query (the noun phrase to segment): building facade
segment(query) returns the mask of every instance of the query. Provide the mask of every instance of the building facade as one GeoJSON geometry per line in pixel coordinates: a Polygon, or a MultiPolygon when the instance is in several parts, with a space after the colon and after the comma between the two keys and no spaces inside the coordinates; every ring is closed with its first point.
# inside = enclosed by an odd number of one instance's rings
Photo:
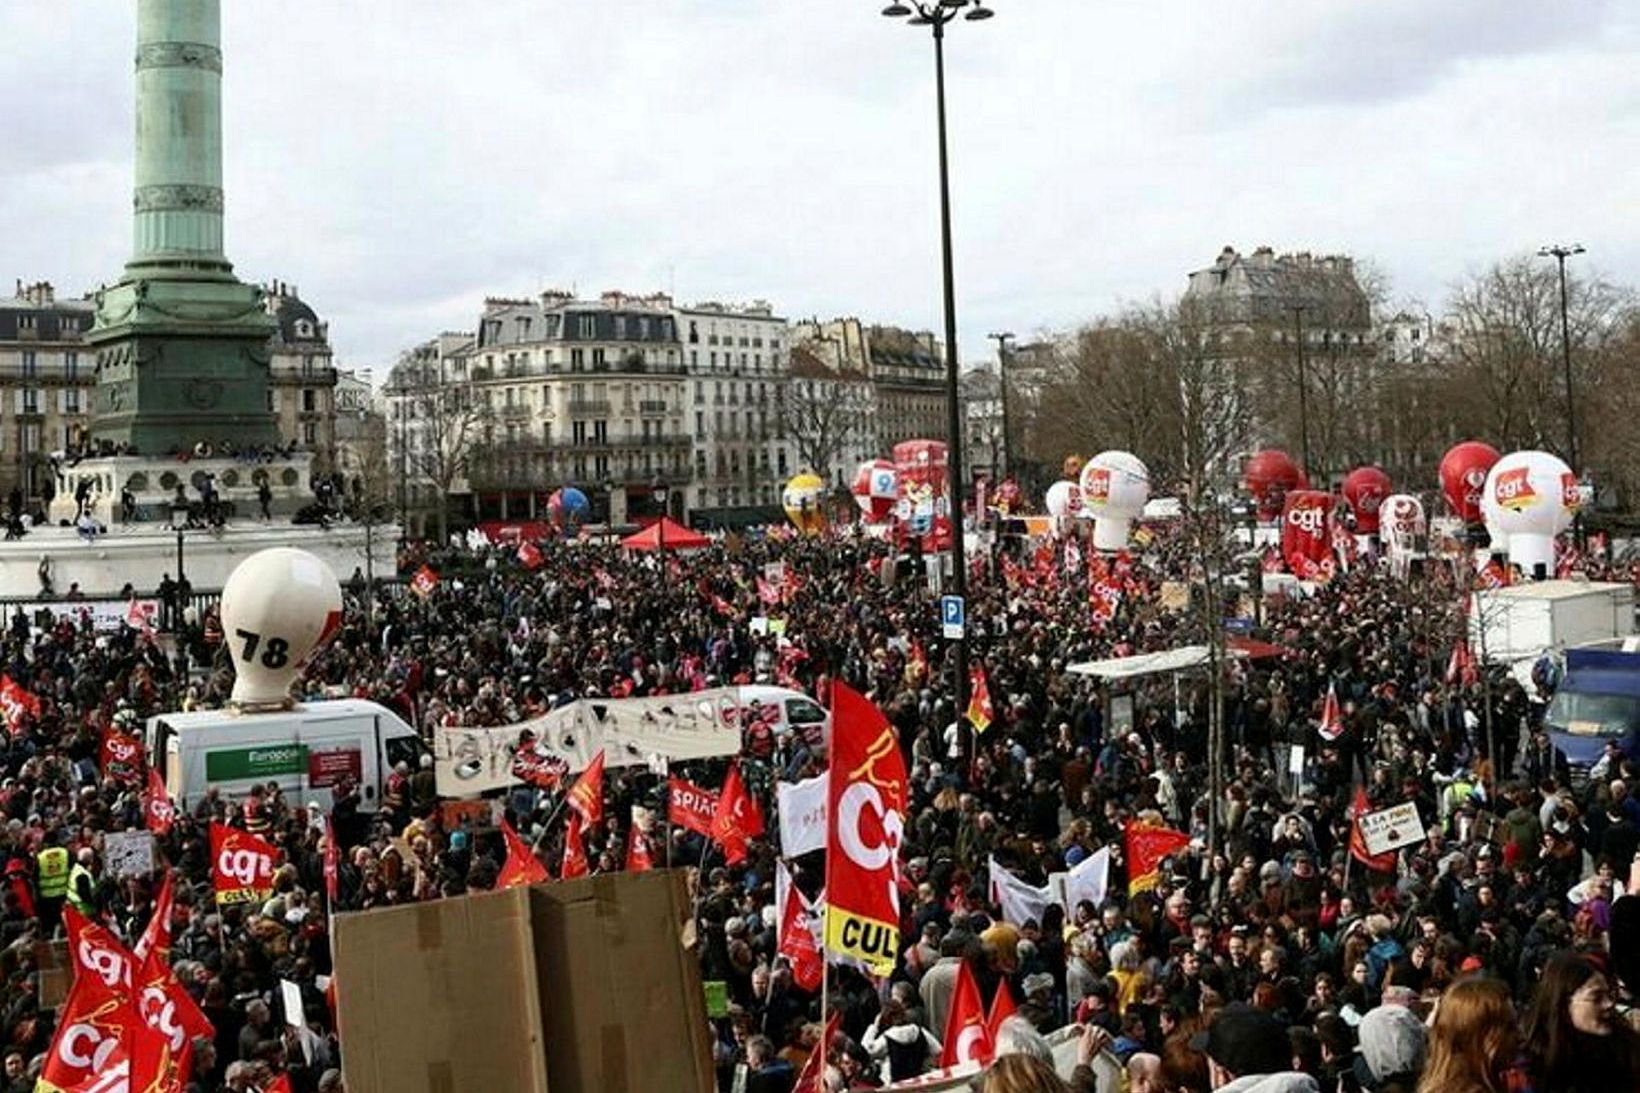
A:
{"type": "Polygon", "coordinates": [[[795,469],[815,472],[837,490],[849,489],[860,463],[889,455],[877,432],[878,410],[876,387],[861,373],[831,367],[803,345],[791,352],[791,372],[782,407],[782,418],[792,445],[795,469]]]}
{"type": "Polygon", "coordinates": [[[874,386],[877,418],[874,431],[885,455],[898,442],[915,439],[945,440],[947,433],[947,410],[944,347],[930,332],[914,332],[891,326],[862,324],[858,318],[843,318],[824,322],[812,320],[795,324],[794,337],[830,369],[862,375],[874,386]]]}
{"type": "Polygon", "coordinates": [[[276,324],[270,343],[268,409],[276,415],[279,436],[315,454],[315,470],[321,472],[339,469],[336,433],[336,390],[339,378],[328,337],[328,325],[301,299],[296,286],[277,280],[263,286],[265,307],[276,324]]]}
{"type": "Polygon", "coordinates": [[[1247,423],[1243,449],[1279,444],[1301,457],[1301,448],[1308,448],[1311,480],[1323,484],[1352,464],[1375,457],[1378,446],[1372,422],[1363,421],[1356,409],[1378,381],[1379,354],[1370,300],[1357,279],[1353,259],[1345,255],[1278,254],[1263,245],[1246,256],[1227,246],[1209,267],[1189,273],[1183,303],[1207,329],[1211,344],[1236,367],[1236,398],[1244,401],[1241,416],[1247,423]]]}
{"type": "Polygon", "coordinates": [[[1005,416],[1001,383],[995,366],[986,364],[963,373],[959,387],[962,401],[962,418],[964,425],[964,453],[966,469],[972,477],[983,476],[997,481],[1003,476],[1008,454],[1005,449],[1004,430],[1005,416]]]}
{"type": "Polygon", "coordinates": [[[91,402],[96,380],[93,354],[85,347],[84,336],[91,326],[95,307],[90,298],[59,299],[48,281],[25,285],[19,281],[12,296],[0,298],[0,493],[10,496],[15,490],[31,504],[47,501],[54,492],[54,476],[50,470],[50,457],[78,446],[89,426],[91,402]]]}
{"type": "Polygon", "coordinates": [[[689,390],[686,424],[692,438],[692,481],[688,489],[690,507],[715,522],[732,522],[747,516],[770,515],[779,507],[782,485],[796,469],[782,410],[790,373],[791,333],[789,323],[762,300],[746,305],[726,305],[713,302],[673,307],[689,390]]]}
{"type": "Polygon", "coordinates": [[[659,513],[662,504],[677,517],[687,509],[693,443],[684,426],[686,382],[676,319],[667,301],[608,293],[594,302],[553,291],[532,299],[487,299],[476,333],[467,344],[453,345],[461,336],[446,336],[416,349],[400,381],[388,385],[390,435],[403,414],[407,452],[427,484],[429,466],[450,462],[453,447],[463,447],[460,471],[448,484],[452,492],[470,493],[469,514],[474,520],[542,517],[550,493],[565,484],[580,487],[593,503],[593,519],[618,523],[659,513]],[[428,403],[428,380],[459,393],[444,421],[430,419],[444,403],[428,403]]]}

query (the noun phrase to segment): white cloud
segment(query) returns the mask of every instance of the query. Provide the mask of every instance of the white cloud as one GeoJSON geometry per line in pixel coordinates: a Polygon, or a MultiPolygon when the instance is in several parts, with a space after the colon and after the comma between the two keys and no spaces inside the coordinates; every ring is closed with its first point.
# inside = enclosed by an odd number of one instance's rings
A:
{"type": "MultiPolygon", "coordinates": [[[[345,361],[376,365],[433,331],[470,325],[482,296],[573,283],[583,289],[674,287],[684,299],[767,297],[788,315],[852,313],[936,329],[940,323],[931,49],[927,34],[878,18],[879,0],[667,0],[666,4],[396,3],[225,4],[229,251],[243,277],[293,280],[327,319],[345,361]]],[[[998,19],[953,27],[947,42],[959,313],[966,355],[985,353],[987,330],[1069,325],[1129,300],[1175,291],[1224,244],[1351,252],[1376,261],[1400,292],[1432,299],[1466,270],[1558,237],[1585,242],[1595,269],[1634,282],[1640,257],[1630,180],[1640,146],[1640,9],[1610,0],[1554,5],[1405,0],[1360,4],[997,0],[998,19]]],[[[0,218],[9,277],[46,278],[71,291],[114,278],[128,251],[132,4],[0,6],[0,79],[10,90],[0,218]]]]}

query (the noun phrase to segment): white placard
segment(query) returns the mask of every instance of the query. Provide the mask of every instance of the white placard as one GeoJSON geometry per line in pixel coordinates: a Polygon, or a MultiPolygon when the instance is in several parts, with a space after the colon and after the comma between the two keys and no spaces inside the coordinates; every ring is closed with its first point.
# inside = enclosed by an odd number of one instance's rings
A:
{"type": "Polygon", "coordinates": [[[1391,851],[1423,841],[1426,835],[1422,821],[1413,802],[1404,802],[1383,810],[1364,814],[1358,820],[1369,855],[1375,855],[1391,851]]]}
{"type": "Polygon", "coordinates": [[[104,837],[104,851],[105,871],[113,877],[120,878],[149,875],[154,870],[154,837],[148,831],[107,833],[104,837]]]}
{"type": "Polygon", "coordinates": [[[286,1023],[291,1027],[299,1029],[305,1027],[304,1008],[300,989],[297,984],[288,980],[280,979],[280,987],[286,1023]]]}
{"type": "Polygon", "coordinates": [[[1288,770],[1289,774],[1295,776],[1303,776],[1306,755],[1304,745],[1292,745],[1290,748],[1288,770]]]}

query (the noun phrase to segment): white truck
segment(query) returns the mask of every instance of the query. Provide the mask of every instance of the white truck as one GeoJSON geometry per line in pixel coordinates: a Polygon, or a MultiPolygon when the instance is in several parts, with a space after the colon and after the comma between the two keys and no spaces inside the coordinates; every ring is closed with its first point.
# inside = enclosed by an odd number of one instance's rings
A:
{"type": "Polygon", "coordinates": [[[360,811],[378,810],[385,780],[397,763],[406,761],[414,771],[425,748],[412,727],[384,706],[368,701],[351,699],[298,704],[288,710],[255,713],[215,710],[162,714],[149,719],[145,730],[148,755],[179,810],[192,808],[208,788],[217,788],[227,797],[244,797],[254,785],[277,784],[292,807],[316,803],[328,809],[333,802],[332,788],[345,777],[360,787],[360,811]]]}
{"type": "Polygon", "coordinates": [[[1471,593],[1469,617],[1469,639],[1472,651],[1492,663],[1505,664],[1536,660],[1543,652],[1628,636],[1635,633],[1634,590],[1631,584],[1567,580],[1548,580],[1471,593]]]}

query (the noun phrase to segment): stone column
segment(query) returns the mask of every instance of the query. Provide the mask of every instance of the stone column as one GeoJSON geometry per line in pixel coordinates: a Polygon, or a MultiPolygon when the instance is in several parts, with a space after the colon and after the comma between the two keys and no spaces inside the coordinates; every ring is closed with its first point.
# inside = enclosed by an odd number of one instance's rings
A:
{"type": "Polygon", "coordinates": [[[139,0],[135,79],[136,120],[133,258],[128,268],[183,267],[196,274],[202,269],[228,270],[223,241],[220,0],[139,0]]]}

